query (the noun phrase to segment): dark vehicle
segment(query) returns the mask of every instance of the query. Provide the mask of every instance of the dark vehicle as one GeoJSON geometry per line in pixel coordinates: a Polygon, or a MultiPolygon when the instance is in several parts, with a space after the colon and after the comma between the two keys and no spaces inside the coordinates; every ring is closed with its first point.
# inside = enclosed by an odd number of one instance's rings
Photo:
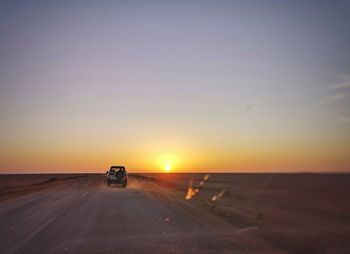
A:
{"type": "Polygon", "coordinates": [[[107,172],[107,185],[110,185],[111,183],[122,184],[123,187],[127,187],[128,179],[127,172],[124,166],[111,166],[111,167],[107,172]]]}

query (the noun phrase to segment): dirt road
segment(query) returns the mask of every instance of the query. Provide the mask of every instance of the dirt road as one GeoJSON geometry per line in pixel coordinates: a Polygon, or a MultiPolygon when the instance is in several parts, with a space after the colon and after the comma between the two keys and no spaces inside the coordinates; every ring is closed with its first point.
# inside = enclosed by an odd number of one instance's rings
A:
{"type": "Polygon", "coordinates": [[[96,175],[67,180],[58,185],[54,185],[47,189],[43,188],[36,192],[2,201],[0,205],[0,252],[9,254],[16,253],[114,253],[201,253],[240,253],[241,251],[233,245],[223,240],[207,229],[154,196],[143,187],[139,179],[130,178],[130,185],[126,189],[116,186],[106,187],[104,176],[96,175]]]}

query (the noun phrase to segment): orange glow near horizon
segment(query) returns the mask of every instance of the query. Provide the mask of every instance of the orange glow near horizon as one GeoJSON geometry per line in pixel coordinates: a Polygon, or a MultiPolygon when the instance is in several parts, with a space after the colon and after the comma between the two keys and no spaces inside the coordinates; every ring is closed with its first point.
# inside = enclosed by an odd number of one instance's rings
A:
{"type": "Polygon", "coordinates": [[[178,143],[166,152],[160,152],[165,143],[174,143],[167,139],[162,139],[165,141],[157,143],[153,142],[153,146],[148,146],[148,151],[143,150],[144,145],[141,141],[138,147],[126,147],[125,151],[119,151],[116,145],[104,150],[97,146],[93,146],[86,148],[73,146],[61,148],[57,146],[50,149],[30,150],[30,148],[17,151],[3,151],[0,156],[2,163],[2,173],[40,173],[51,172],[70,173],[79,172],[103,172],[112,165],[124,165],[130,173],[153,172],[179,173],[192,172],[331,172],[346,172],[350,166],[344,154],[331,149],[317,150],[316,147],[297,151],[281,147],[270,146],[264,150],[257,145],[249,149],[241,145],[234,149],[227,147],[209,148],[202,145],[196,145],[196,142],[190,143],[188,139],[182,146],[178,143]]]}
{"type": "MultiPolygon", "coordinates": [[[[285,140],[281,144],[282,136],[279,143],[273,141],[272,137],[266,141],[257,138],[253,140],[245,139],[237,135],[233,141],[226,139],[213,140],[207,135],[202,135],[178,131],[176,136],[170,135],[163,130],[159,127],[156,135],[151,135],[145,130],[143,134],[139,133],[130,136],[135,136],[134,140],[124,140],[113,133],[108,133],[98,132],[100,136],[93,140],[87,139],[89,133],[74,133],[74,137],[67,134],[66,139],[52,138],[48,144],[45,136],[41,139],[29,138],[12,149],[0,149],[1,173],[32,173],[59,172],[63,173],[86,172],[104,172],[112,165],[124,165],[130,173],[136,172],[170,172],[175,173],[198,172],[349,172],[349,161],[345,147],[334,146],[338,143],[327,142],[323,144],[315,143],[306,144],[303,148],[296,149],[296,145],[289,140],[285,140]],[[75,140],[68,144],[66,140],[75,140]]],[[[15,146],[8,142],[7,147],[15,146]]]]}

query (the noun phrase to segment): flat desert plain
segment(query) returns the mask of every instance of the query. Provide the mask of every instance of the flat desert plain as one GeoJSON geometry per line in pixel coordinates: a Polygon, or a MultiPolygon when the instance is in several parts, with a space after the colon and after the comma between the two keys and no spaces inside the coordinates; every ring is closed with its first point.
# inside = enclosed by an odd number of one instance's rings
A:
{"type": "Polygon", "coordinates": [[[146,176],[159,184],[175,189],[184,196],[191,181],[193,189],[197,188],[198,192],[188,201],[193,205],[219,217],[229,223],[232,227],[226,232],[222,232],[230,241],[246,250],[255,251],[264,250],[267,246],[290,253],[350,253],[350,174],[212,174],[147,174],[146,176]]]}
{"type": "Polygon", "coordinates": [[[108,187],[105,182],[105,174],[64,174],[0,175],[0,253],[350,253],[350,174],[216,174],[206,173],[200,174],[161,173],[157,174],[129,174],[129,184],[127,188],[112,185],[108,187]]]}

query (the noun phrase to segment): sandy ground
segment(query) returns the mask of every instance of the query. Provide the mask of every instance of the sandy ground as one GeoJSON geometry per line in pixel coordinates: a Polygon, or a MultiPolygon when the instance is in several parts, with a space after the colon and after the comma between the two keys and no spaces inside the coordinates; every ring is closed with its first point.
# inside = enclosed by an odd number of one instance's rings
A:
{"type": "Polygon", "coordinates": [[[158,253],[243,253],[237,247],[219,237],[207,228],[158,199],[148,191],[148,185],[158,185],[131,177],[128,189],[116,185],[106,186],[104,175],[87,175],[66,176],[62,175],[57,177],[48,176],[45,180],[40,175],[38,183],[33,175],[30,180],[19,183],[8,175],[1,192],[2,200],[0,204],[0,253],[31,253],[35,254],[48,253],[143,253],[149,254],[158,253]],[[25,187],[29,192],[24,192],[25,187]]]}
{"type": "Polygon", "coordinates": [[[155,174],[131,175],[127,190],[116,186],[106,187],[103,175],[63,175],[0,175],[0,253],[218,253],[350,253],[350,245],[348,241],[350,234],[350,206],[348,201],[350,193],[350,175],[278,174],[155,174]],[[187,192],[190,184],[193,191],[187,192]]]}
{"type": "Polygon", "coordinates": [[[172,192],[177,194],[178,198],[185,200],[189,184],[192,182],[193,189],[199,189],[188,202],[198,208],[218,217],[227,222],[230,226],[217,222],[212,226],[207,220],[208,216],[202,219],[216,232],[244,250],[254,253],[260,252],[265,253],[350,253],[350,245],[348,239],[350,239],[350,174],[344,174],[199,174],[145,174],[140,176],[173,190],[172,192]]]}

